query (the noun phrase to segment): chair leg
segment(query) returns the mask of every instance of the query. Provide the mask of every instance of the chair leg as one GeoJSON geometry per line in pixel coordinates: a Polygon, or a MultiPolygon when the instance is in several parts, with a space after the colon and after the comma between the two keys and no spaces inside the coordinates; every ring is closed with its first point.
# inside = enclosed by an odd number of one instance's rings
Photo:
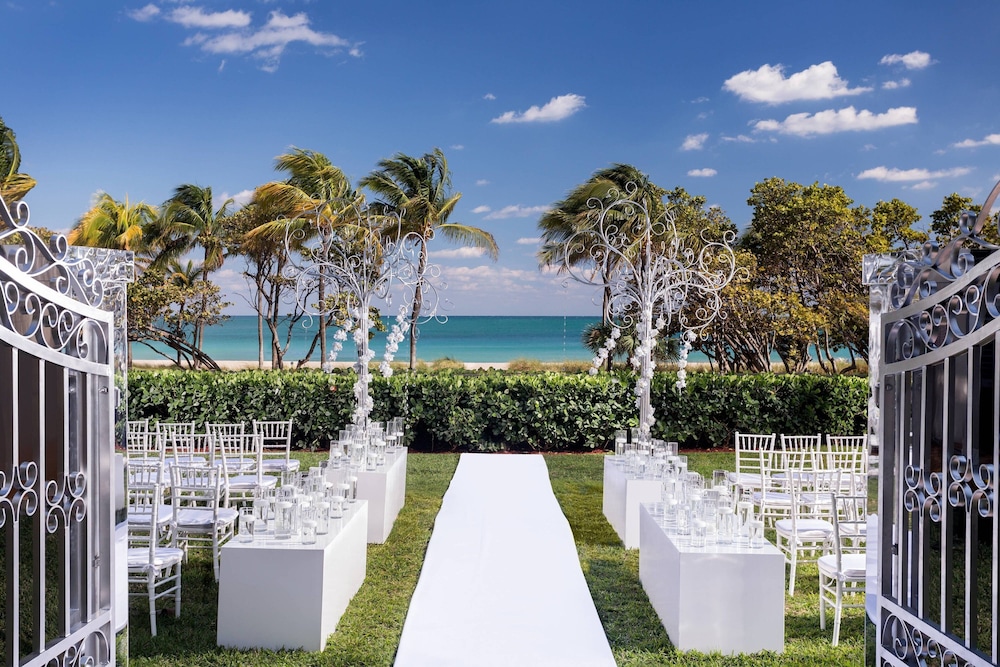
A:
{"type": "Polygon", "coordinates": [[[820,625],[820,629],[825,629],[826,625],[826,616],[825,612],[826,608],[826,602],[824,584],[824,576],[822,572],[819,573],[819,603],[820,625]]]}
{"type": "Polygon", "coordinates": [[[175,566],[176,572],[176,577],[175,604],[175,618],[180,618],[181,600],[181,587],[182,583],[180,562],[175,566]]]}
{"type": "Polygon", "coordinates": [[[834,625],[832,642],[832,646],[837,646],[839,642],[839,634],[841,622],[843,604],[842,597],[842,584],[838,581],[837,586],[836,601],[834,625]]]}
{"type": "Polygon", "coordinates": [[[218,535],[213,540],[213,562],[215,581],[218,582],[220,575],[220,550],[218,540],[218,535]]]}
{"type": "Polygon", "coordinates": [[[147,575],[147,593],[149,605],[150,617],[150,622],[151,636],[153,637],[157,636],[156,619],[155,576],[152,572],[147,575]]]}
{"type": "Polygon", "coordinates": [[[789,596],[794,596],[797,559],[797,549],[794,542],[789,541],[791,553],[789,583],[789,596]]]}

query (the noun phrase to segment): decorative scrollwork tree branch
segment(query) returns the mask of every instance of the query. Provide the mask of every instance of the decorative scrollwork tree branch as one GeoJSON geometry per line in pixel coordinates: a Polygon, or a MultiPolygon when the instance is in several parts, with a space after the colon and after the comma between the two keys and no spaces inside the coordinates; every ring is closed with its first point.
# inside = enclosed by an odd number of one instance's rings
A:
{"type": "Polygon", "coordinates": [[[373,326],[372,307],[381,304],[391,313],[394,297],[400,301],[381,370],[387,376],[393,372],[389,363],[410,322],[414,295],[420,285],[423,291],[422,306],[417,313],[420,322],[444,318],[437,315],[443,284],[439,282],[440,270],[436,265],[419,263],[420,247],[431,239],[413,232],[403,233],[399,214],[378,214],[356,201],[326,201],[298,216],[309,225],[287,224],[285,243],[290,261],[283,274],[295,285],[294,298],[298,306],[308,317],[339,314],[343,324],[335,336],[336,343],[324,365],[328,369],[345,339],[352,336],[357,346],[358,360],[355,367],[358,377],[354,390],[356,405],[352,419],[353,423],[365,426],[374,404],[369,389],[371,377],[369,364],[376,354],[369,347],[370,332],[373,326]]]}
{"type": "MultiPolygon", "coordinates": [[[[682,343],[685,353],[693,340],[722,313],[721,291],[736,276],[737,267],[732,245],[736,235],[727,231],[720,240],[711,240],[702,232],[698,237],[698,247],[693,247],[678,233],[673,212],[668,209],[662,217],[652,221],[648,209],[636,200],[637,187],[631,182],[623,193],[612,191],[606,199],[593,199],[588,202],[591,212],[578,230],[566,240],[562,254],[566,271],[572,279],[582,284],[609,289],[612,315],[625,326],[635,327],[638,343],[631,362],[639,374],[635,389],[641,437],[647,438],[655,417],[650,401],[650,385],[654,366],[652,357],[657,337],[671,325],[683,330],[682,343]]],[[[684,388],[686,359],[682,358],[678,375],[678,389],[684,388]]],[[[605,354],[613,349],[614,342],[609,342],[605,354]]],[[[619,339],[613,330],[611,341],[619,339]]],[[[599,355],[594,367],[604,358],[599,355]]]]}

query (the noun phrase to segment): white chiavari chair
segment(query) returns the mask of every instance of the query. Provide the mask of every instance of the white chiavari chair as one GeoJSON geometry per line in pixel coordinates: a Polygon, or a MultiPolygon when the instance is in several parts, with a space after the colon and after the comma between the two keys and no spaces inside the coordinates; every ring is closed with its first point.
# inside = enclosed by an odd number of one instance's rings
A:
{"type": "Polygon", "coordinates": [[[834,623],[832,645],[837,647],[844,608],[865,608],[866,567],[865,538],[867,526],[867,494],[841,494],[833,493],[830,500],[836,510],[832,514],[834,529],[832,552],[818,559],[820,598],[820,628],[826,629],[826,607],[834,607],[834,623]]]}
{"type": "Polygon", "coordinates": [[[775,545],[784,553],[786,562],[789,566],[788,595],[794,595],[798,563],[814,562],[827,551],[834,531],[831,515],[830,493],[839,489],[841,484],[841,472],[837,470],[826,470],[814,469],[809,471],[789,469],[786,474],[786,481],[790,499],[788,516],[775,520],[775,545]]]}
{"type": "Polygon", "coordinates": [[[163,504],[164,466],[157,460],[130,460],[127,464],[127,475],[128,519],[127,578],[130,588],[142,586],[142,591],[129,590],[129,597],[143,597],[148,598],[151,634],[155,637],[157,633],[156,620],[157,601],[163,598],[172,597],[175,617],[180,617],[181,595],[181,564],[184,558],[184,551],[176,547],[172,518],[172,508],[163,504]]]}
{"type": "Polygon", "coordinates": [[[262,469],[264,473],[279,474],[286,471],[294,472],[300,469],[300,460],[290,458],[291,439],[293,424],[292,420],[274,421],[253,420],[253,432],[261,439],[262,455],[262,469]]]}
{"type": "Polygon", "coordinates": [[[188,548],[212,548],[215,579],[219,578],[220,549],[222,545],[233,537],[238,516],[237,510],[222,506],[224,498],[224,474],[220,466],[175,464],[170,466],[173,510],[178,543],[186,553],[188,548]]]}

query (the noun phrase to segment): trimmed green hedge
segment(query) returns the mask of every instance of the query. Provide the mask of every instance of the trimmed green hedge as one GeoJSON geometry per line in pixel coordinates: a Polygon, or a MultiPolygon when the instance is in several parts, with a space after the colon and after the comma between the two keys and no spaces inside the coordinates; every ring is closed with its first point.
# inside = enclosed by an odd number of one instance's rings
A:
{"type": "MultiPolygon", "coordinates": [[[[372,389],[375,405],[372,418],[380,421],[402,413],[409,404],[409,446],[418,451],[578,451],[607,448],[615,429],[637,425],[633,382],[628,375],[600,374],[596,376],[552,373],[456,372],[445,371],[374,379],[372,389]]],[[[657,418],[654,435],[679,442],[686,449],[731,447],[733,431],[753,432],[859,434],[865,432],[868,389],[866,378],[811,375],[719,375],[711,373],[689,373],[686,391],[679,393],[674,389],[675,373],[659,373],[654,377],[652,398],[657,418]]],[[[280,372],[264,371],[216,372],[132,370],[129,375],[129,419],[207,422],[249,421],[253,419],[294,419],[296,429],[293,439],[297,448],[324,448],[351,416],[354,376],[351,372],[329,375],[316,371],[280,372]]]]}

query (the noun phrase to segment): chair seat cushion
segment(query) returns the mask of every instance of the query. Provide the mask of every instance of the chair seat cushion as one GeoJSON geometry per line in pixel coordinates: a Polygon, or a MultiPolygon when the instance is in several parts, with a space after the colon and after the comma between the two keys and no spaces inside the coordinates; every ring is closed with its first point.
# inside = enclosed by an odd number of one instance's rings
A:
{"type": "MultiPolygon", "coordinates": [[[[209,529],[215,522],[214,512],[210,509],[202,508],[180,508],[176,514],[176,523],[179,528],[198,528],[209,529]]],[[[218,508],[218,524],[225,524],[235,522],[238,517],[238,510],[231,508],[218,508]]]]}
{"type": "Polygon", "coordinates": [[[791,506],[791,497],[789,493],[769,491],[766,494],[761,492],[753,492],[752,497],[754,504],[760,505],[763,500],[769,506],[791,506]]]}
{"type": "MultiPolygon", "coordinates": [[[[861,581],[865,580],[866,574],[866,556],[862,553],[850,553],[841,555],[842,570],[839,574],[842,579],[861,581]]],[[[836,554],[828,554],[821,557],[818,561],[819,569],[829,576],[834,577],[838,577],[836,558],[836,554]]]]}
{"type": "MultiPolygon", "coordinates": [[[[128,512],[128,524],[135,526],[149,526],[151,519],[151,513],[147,512],[135,511],[131,509],[128,512]]],[[[158,525],[163,525],[172,521],[173,509],[171,505],[160,505],[158,509],[158,525]]]]}
{"type": "Polygon", "coordinates": [[[760,487],[761,483],[761,475],[752,473],[744,473],[729,472],[729,478],[730,482],[744,486],[755,487],[760,487]]]}
{"type": "Polygon", "coordinates": [[[274,458],[276,459],[264,459],[261,465],[261,469],[265,471],[280,472],[285,471],[294,472],[300,470],[300,461],[296,459],[288,459],[288,460],[274,458]]]}
{"type": "MultiPolygon", "coordinates": [[[[828,521],[821,519],[798,519],[795,523],[794,536],[800,539],[807,539],[818,540],[825,539],[832,535],[834,531],[833,525],[828,521]]],[[[793,523],[791,519],[781,519],[775,522],[775,528],[777,532],[787,536],[792,536],[793,532],[793,523]]]]}
{"type": "Polygon", "coordinates": [[[141,547],[127,549],[127,562],[129,570],[139,570],[147,568],[151,566],[158,569],[162,569],[179,563],[183,560],[184,554],[182,549],[170,547],[156,547],[154,551],[152,562],[150,562],[150,552],[148,548],[141,547]]]}
{"type": "Polygon", "coordinates": [[[263,488],[271,488],[275,487],[278,480],[274,477],[263,476],[259,481],[257,475],[236,475],[228,478],[228,484],[231,490],[263,488]]]}

